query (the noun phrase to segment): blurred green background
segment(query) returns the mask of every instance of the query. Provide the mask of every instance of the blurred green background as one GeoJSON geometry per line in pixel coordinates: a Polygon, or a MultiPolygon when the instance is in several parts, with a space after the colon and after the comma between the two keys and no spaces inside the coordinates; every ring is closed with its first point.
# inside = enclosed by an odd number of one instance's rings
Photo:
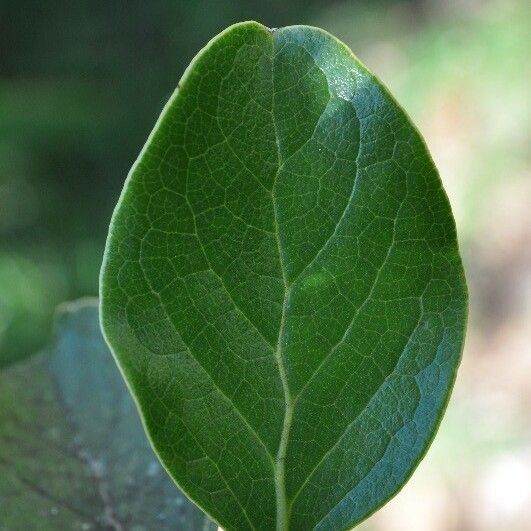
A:
{"type": "Polygon", "coordinates": [[[0,367],[40,350],[49,340],[53,310],[60,301],[97,293],[99,270],[108,222],[127,173],[188,62],[209,39],[231,23],[252,18],[273,27],[299,23],[321,26],[341,38],[385,82],[424,134],[454,208],[470,290],[470,322],[464,358],[454,396],[434,446],[407,487],[385,508],[361,526],[364,530],[420,531],[531,530],[531,142],[531,60],[531,2],[524,0],[283,1],[279,0],[99,2],[17,0],[0,2],[0,367]]]}

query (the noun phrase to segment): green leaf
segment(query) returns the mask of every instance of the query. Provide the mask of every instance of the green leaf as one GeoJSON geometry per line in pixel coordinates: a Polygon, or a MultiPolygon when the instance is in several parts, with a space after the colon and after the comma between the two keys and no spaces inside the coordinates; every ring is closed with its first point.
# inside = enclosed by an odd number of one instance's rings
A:
{"type": "Polygon", "coordinates": [[[155,450],[170,473],[187,494],[226,529],[345,529],[364,519],[398,491],[411,474],[433,438],[453,385],[462,347],[466,318],[467,294],[451,210],[436,169],[417,130],[381,84],[344,45],[322,30],[301,26],[270,30],[254,22],[234,25],[215,38],[195,58],[163,112],[127,180],[111,224],[101,278],[103,329],[137,402],[155,450]]]}
{"type": "Polygon", "coordinates": [[[215,529],[205,516],[180,493],[157,461],[144,434],[133,402],[114,363],[99,329],[97,303],[81,302],[65,308],[58,319],[56,344],[50,353],[40,355],[0,372],[0,529],[8,531],[25,530],[136,530],[215,529]]]}

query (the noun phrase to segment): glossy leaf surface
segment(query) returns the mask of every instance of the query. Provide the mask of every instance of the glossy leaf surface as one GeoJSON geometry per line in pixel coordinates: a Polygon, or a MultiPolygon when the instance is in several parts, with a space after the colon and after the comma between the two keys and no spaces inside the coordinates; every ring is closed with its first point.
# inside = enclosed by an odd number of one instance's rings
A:
{"type": "Polygon", "coordinates": [[[208,44],[192,63],[164,111],[129,176],[111,224],[101,279],[103,329],[141,410],[148,433],[161,460],[186,493],[226,529],[346,529],[377,509],[404,484],[433,438],[454,381],[464,335],[467,295],[451,211],[436,169],[419,134],[390,95],[342,43],[317,28],[294,26],[272,31],[254,22],[231,27],[208,44]]]}
{"type": "Polygon", "coordinates": [[[7,531],[26,530],[150,530],[190,529],[199,531],[217,528],[175,486],[157,460],[143,431],[136,409],[102,336],[99,328],[97,303],[84,302],[67,307],[59,317],[56,344],[49,354],[43,354],[0,371],[0,529],[7,531]]]}

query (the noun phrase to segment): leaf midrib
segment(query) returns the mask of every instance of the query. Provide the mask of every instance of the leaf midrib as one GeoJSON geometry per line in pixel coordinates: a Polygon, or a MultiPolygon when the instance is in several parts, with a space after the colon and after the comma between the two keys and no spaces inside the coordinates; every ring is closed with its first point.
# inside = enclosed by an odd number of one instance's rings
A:
{"type": "Polygon", "coordinates": [[[275,195],[275,189],[278,177],[283,165],[281,157],[280,140],[275,114],[275,84],[274,79],[275,43],[274,30],[271,30],[272,49],[271,70],[272,94],[272,106],[271,113],[277,151],[277,159],[278,167],[274,178],[271,192],[274,217],[275,234],[284,289],[284,295],[275,355],[284,394],[285,408],[280,441],[274,465],[274,478],[276,502],[276,515],[277,531],[288,529],[288,510],[286,497],[285,474],[285,464],[289,434],[293,417],[293,404],[286,371],[282,354],[282,338],[284,331],[289,292],[286,269],[284,264],[278,220],[278,210],[275,195]]]}

